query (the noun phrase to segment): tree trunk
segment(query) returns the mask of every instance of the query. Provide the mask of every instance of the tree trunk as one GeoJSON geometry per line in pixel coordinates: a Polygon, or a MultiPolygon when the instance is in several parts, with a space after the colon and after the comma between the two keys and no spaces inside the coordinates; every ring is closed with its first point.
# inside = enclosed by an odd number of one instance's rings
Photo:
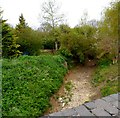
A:
{"type": "Polygon", "coordinates": [[[55,49],[57,52],[58,48],[58,44],[56,40],[55,45],[55,49]]]}

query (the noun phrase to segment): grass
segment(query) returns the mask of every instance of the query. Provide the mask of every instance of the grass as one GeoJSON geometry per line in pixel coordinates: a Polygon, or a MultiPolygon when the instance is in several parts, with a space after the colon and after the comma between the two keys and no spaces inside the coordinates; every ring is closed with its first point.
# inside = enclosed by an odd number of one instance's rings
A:
{"type": "Polygon", "coordinates": [[[119,91],[118,88],[118,64],[109,64],[111,65],[107,65],[103,66],[105,65],[100,65],[97,69],[94,76],[93,77],[92,81],[93,85],[97,87],[100,86],[101,94],[103,96],[105,96],[116,93],[119,91]]]}
{"type": "Polygon", "coordinates": [[[42,116],[43,114],[50,106],[49,100],[52,95],[59,89],[63,81],[64,75],[66,74],[67,70],[64,66],[64,59],[60,56],[44,55],[40,55],[42,56],[22,56],[18,58],[10,60],[6,59],[3,59],[2,74],[2,92],[3,96],[2,101],[2,115],[5,116],[30,116],[28,117],[35,116],[42,116]]]}

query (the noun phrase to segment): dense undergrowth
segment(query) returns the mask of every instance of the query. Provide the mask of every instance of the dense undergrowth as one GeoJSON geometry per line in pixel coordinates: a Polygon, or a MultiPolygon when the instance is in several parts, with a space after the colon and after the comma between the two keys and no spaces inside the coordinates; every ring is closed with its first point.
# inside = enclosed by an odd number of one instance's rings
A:
{"type": "Polygon", "coordinates": [[[49,99],[52,95],[54,93],[58,90],[61,85],[63,81],[64,75],[66,74],[67,70],[64,66],[64,60],[61,56],[57,55],[56,56],[50,55],[42,55],[40,56],[22,56],[18,58],[10,60],[7,59],[3,59],[3,64],[2,69],[3,67],[2,74],[3,72],[2,85],[3,98],[2,105],[2,112],[3,116],[40,116],[46,111],[48,107],[50,107],[49,99]]]}
{"type": "Polygon", "coordinates": [[[99,87],[100,87],[100,91],[102,96],[105,96],[116,93],[119,91],[120,91],[118,88],[118,66],[117,62],[116,64],[110,64],[110,63],[107,59],[105,63],[105,61],[99,64],[97,68],[94,77],[93,75],[93,79],[92,82],[94,86],[99,87]]]}

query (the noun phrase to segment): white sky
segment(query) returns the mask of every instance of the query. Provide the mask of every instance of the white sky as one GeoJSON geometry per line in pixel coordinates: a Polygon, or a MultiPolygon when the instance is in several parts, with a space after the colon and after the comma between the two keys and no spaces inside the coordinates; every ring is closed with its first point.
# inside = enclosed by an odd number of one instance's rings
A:
{"type": "MultiPolygon", "coordinates": [[[[41,11],[41,5],[44,0],[0,0],[0,8],[1,6],[3,11],[4,9],[3,17],[4,19],[8,19],[8,21],[7,22],[14,26],[20,21],[18,20],[21,13],[23,13],[24,18],[25,18],[28,25],[34,28],[38,28],[40,24],[39,21],[39,15],[41,11]]],[[[61,5],[61,13],[64,13],[66,17],[67,21],[68,24],[72,27],[76,26],[79,22],[82,16],[83,16],[83,12],[86,11],[88,12],[89,20],[94,19],[95,19],[99,20],[101,17],[101,13],[105,7],[107,7],[111,1],[115,1],[113,0],[57,0],[61,5]]]]}

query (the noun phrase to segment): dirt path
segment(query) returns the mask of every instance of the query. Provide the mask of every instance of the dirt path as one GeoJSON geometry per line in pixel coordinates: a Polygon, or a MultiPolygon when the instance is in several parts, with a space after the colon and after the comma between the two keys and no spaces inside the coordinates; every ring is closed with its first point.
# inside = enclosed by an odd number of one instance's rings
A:
{"type": "Polygon", "coordinates": [[[75,107],[80,105],[84,103],[85,102],[91,101],[91,100],[95,99],[100,98],[100,94],[99,94],[100,92],[94,87],[93,87],[91,83],[92,75],[94,73],[95,67],[82,66],[78,66],[73,69],[69,71],[69,72],[66,76],[64,80],[64,82],[62,86],[58,92],[59,93],[56,93],[52,98],[51,96],[51,100],[52,108],[48,110],[45,114],[45,115],[50,113],[59,111],[69,108],[75,107]]]}

